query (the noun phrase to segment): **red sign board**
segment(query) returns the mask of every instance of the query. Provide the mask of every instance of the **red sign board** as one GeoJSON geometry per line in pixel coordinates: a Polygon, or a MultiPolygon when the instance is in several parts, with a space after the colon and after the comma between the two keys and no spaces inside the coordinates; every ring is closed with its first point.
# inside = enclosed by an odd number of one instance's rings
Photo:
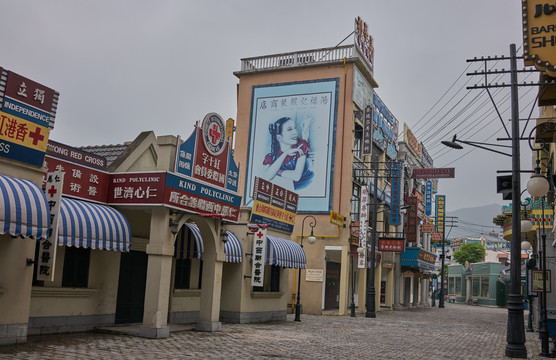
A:
{"type": "Polygon", "coordinates": [[[87,166],[103,170],[106,169],[107,163],[105,158],[92,153],[87,152],[50,140],[49,139],[47,147],[47,154],[57,157],[86,166],[87,166]]]}
{"type": "Polygon", "coordinates": [[[417,210],[418,202],[417,197],[413,196],[409,196],[405,204],[410,206],[407,211],[407,230],[406,235],[408,243],[413,243],[417,242],[417,221],[418,223],[417,210]]]}
{"type": "Polygon", "coordinates": [[[443,233],[432,233],[431,236],[431,240],[434,241],[439,241],[439,242],[443,240],[443,233]]]}
{"type": "Polygon", "coordinates": [[[5,96],[11,98],[20,102],[42,110],[51,114],[54,102],[55,92],[54,90],[10,71],[8,74],[6,85],[5,96]]]}
{"type": "Polygon", "coordinates": [[[393,252],[404,252],[405,250],[405,239],[403,238],[379,238],[378,241],[378,251],[393,252]]]}
{"type": "Polygon", "coordinates": [[[420,260],[434,265],[436,261],[436,256],[433,254],[423,250],[424,249],[420,249],[418,255],[418,260],[420,260]]]}
{"type": "Polygon", "coordinates": [[[111,174],[109,184],[107,200],[108,203],[127,204],[162,204],[164,200],[164,193],[166,172],[154,172],[150,173],[146,172],[144,173],[131,173],[111,174]]]}
{"type": "Polygon", "coordinates": [[[422,169],[413,169],[412,178],[421,179],[444,178],[455,178],[455,168],[424,168],[422,169]]]}
{"type": "Polygon", "coordinates": [[[109,175],[108,173],[73,163],[47,155],[45,157],[47,170],[50,172],[60,171],[65,173],[62,194],[86,200],[105,203],[107,198],[109,175]]]}

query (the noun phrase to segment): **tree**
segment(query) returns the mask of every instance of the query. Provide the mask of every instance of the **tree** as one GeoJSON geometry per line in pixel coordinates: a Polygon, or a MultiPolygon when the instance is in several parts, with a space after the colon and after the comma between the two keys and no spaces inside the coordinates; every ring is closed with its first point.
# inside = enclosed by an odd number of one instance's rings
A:
{"type": "Polygon", "coordinates": [[[486,253],[485,249],[482,244],[474,243],[462,244],[459,250],[454,252],[452,258],[460,264],[465,265],[466,260],[471,264],[473,263],[482,262],[484,258],[486,253]]]}

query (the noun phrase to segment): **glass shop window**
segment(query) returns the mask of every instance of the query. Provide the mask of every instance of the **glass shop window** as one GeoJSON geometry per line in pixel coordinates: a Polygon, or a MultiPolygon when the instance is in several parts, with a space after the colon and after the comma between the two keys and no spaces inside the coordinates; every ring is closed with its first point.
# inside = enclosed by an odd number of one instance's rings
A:
{"type": "Polygon", "coordinates": [[[88,285],[88,279],[91,249],[87,248],[81,248],[70,246],[66,246],[64,259],[62,281],[62,287],[86,288],[88,285]]]}
{"type": "Polygon", "coordinates": [[[176,259],[174,286],[175,289],[201,289],[202,279],[202,275],[203,261],[196,259],[176,259]]]}
{"type": "Polygon", "coordinates": [[[274,265],[265,265],[264,283],[262,287],[253,287],[253,292],[280,292],[280,277],[281,267],[274,265]]]}

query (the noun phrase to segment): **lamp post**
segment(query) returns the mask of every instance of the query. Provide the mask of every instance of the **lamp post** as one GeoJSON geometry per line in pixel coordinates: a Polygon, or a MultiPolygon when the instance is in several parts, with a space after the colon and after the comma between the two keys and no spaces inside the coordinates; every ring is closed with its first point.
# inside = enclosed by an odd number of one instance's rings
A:
{"type": "Polygon", "coordinates": [[[367,296],[366,301],[367,307],[365,316],[368,318],[376,318],[375,279],[375,274],[376,240],[377,231],[376,229],[377,225],[378,205],[378,170],[379,172],[378,165],[375,170],[374,177],[374,194],[372,226],[371,245],[371,257],[368,282],[367,291],[367,296]]]}
{"type": "MultiPolygon", "coordinates": [[[[353,265],[355,254],[350,251],[351,261],[351,275],[352,279],[351,288],[351,298],[350,311],[351,309],[350,317],[355,317],[355,307],[354,296],[355,282],[355,278],[353,270],[353,265]]],[[[357,249],[357,254],[363,254],[365,250],[365,249],[359,246],[357,249]]]]}
{"type": "MultiPolygon", "coordinates": [[[[311,234],[307,239],[310,244],[315,244],[316,238],[313,233],[313,230],[316,225],[316,221],[315,217],[311,215],[304,216],[302,223],[302,230],[300,243],[300,247],[303,249],[304,225],[306,219],[311,217],[312,221],[308,224],[311,228],[311,234]]],[[[298,275],[298,280],[297,299],[295,307],[295,317],[294,321],[301,322],[300,315],[301,311],[300,296],[301,269],[299,268],[298,275]]]]}

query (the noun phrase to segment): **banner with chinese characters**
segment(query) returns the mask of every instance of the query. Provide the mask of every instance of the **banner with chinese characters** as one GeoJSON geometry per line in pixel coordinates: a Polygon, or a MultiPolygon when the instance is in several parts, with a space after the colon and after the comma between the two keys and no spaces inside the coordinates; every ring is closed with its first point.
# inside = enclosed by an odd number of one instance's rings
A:
{"type": "Polygon", "coordinates": [[[363,187],[361,191],[360,219],[359,236],[359,242],[360,246],[364,249],[363,253],[358,253],[358,268],[366,268],[367,242],[367,236],[368,214],[368,210],[369,192],[367,187],[363,187]]]}
{"type": "Polygon", "coordinates": [[[214,186],[221,187],[237,193],[239,176],[239,170],[233,158],[231,149],[226,135],[227,131],[223,120],[218,114],[210,113],[204,118],[201,128],[196,126],[192,135],[182,144],[178,147],[176,162],[176,170],[177,172],[201,181],[206,182],[214,186]]]}
{"type": "Polygon", "coordinates": [[[392,177],[391,188],[391,209],[389,221],[391,225],[397,225],[401,222],[400,208],[401,186],[401,178],[403,165],[403,161],[393,161],[391,168],[392,177]]]}
{"type": "Polygon", "coordinates": [[[425,190],[425,215],[427,216],[431,216],[432,212],[432,183],[431,179],[426,181],[425,190]]]}
{"type": "Polygon", "coordinates": [[[417,232],[418,218],[417,214],[418,200],[416,196],[409,196],[407,200],[406,204],[410,206],[407,210],[407,225],[406,238],[408,243],[417,243],[417,232]]]}
{"type": "Polygon", "coordinates": [[[378,240],[378,250],[380,251],[391,252],[404,252],[405,250],[405,239],[403,238],[388,238],[380,237],[378,240]]]}
{"type": "Polygon", "coordinates": [[[364,113],[363,142],[363,148],[362,155],[372,155],[373,123],[373,118],[372,120],[373,110],[369,104],[365,109],[364,113]]]}
{"type": "Polygon", "coordinates": [[[436,232],[441,233],[442,233],[444,237],[445,229],[445,195],[436,195],[436,222],[435,220],[436,228],[436,232]]]}
{"type": "Polygon", "coordinates": [[[256,176],[255,181],[253,199],[255,200],[253,204],[250,221],[257,224],[267,224],[273,228],[291,233],[294,227],[297,210],[298,198],[297,194],[284,188],[256,176]]]}
{"type": "Polygon", "coordinates": [[[49,204],[51,225],[48,238],[40,240],[37,261],[35,265],[36,277],[38,281],[53,281],[54,277],[58,232],[58,220],[60,213],[61,201],[64,178],[64,172],[48,172],[46,175],[46,182],[45,193],[49,204]]]}
{"type": "Polygon", "coordinates": [[[254,226],[250,226],[250,230],[254,231],[253,238],[253,255],[251,281],[251,286],[263,287],[264,283],[264,273],[266,254],[266,231],[267,233],[266,227],[254,226]]]}

